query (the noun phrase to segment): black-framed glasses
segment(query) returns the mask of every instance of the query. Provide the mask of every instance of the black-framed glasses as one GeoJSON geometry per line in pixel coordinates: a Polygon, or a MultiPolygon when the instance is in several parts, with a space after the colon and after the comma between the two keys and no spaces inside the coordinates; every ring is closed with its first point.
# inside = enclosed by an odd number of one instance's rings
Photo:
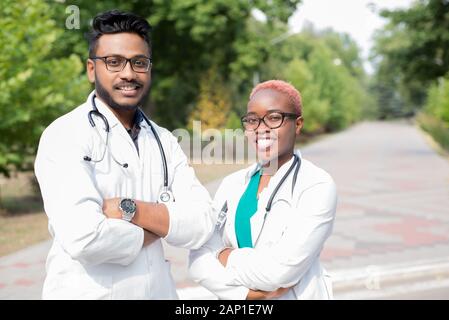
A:
{"type": "Polygon", "coordinates": [[[96,56],[89,58],[94,60],[97,59],[103,60],[105,64],[108,71],[115,72],[119,72],[123,70],[129,61],[132,69],[136,72],[143,73],[147,72],[152,66],[152,61],[150,58],[143,56],[139,56],[128,59],[122,56],[115,55],[113,56],[106,56],[102,57],[96,56]]]}
{"type": "Polygon", "coordinates": [[[288,113],[277,111],[273,111],[266,114],[261,118],[255,115],[251,114],[241,117],[241,121],[243,126],[245,130],[250,131],[255,131],[259,127],[262,120],[266,126],[271,129],[276,129],[282,126],[286,118],[293,119],[297,119],[300,115],[293,113],[288,113]]]}

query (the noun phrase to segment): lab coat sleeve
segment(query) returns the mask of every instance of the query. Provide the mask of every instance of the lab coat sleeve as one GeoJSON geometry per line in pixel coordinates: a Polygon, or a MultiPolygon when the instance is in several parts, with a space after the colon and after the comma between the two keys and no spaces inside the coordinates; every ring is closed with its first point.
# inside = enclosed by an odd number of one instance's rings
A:
{"type": "Polygon", "coordinates": [[[169,213],[169,229],[167,234],[164,239],[171,245],[191,249],[197,249],[207,241],[212,235],[215,225],[211,200],[209,193],[201,184],[196,177],[193,168],[189,166],[187,158],[174,136],[170,133],[171,151],[172,160],[174,163],[172,186],[172,190],[175,201],[173,202],[165,203],[169,213]]]}
{"type": "Polygon", "coordinates": [[[197,283],[201,285],[216,295],[219,299],[226,300],[245,300],[248,294],[249,289],[241,285],[229,285],[228,283],[232,280],[227,270],[219,261],[216,257],[217,251],[223,248],[222,241],[218,232],[216,232],[208,242],[199,249],[190,251],[189,258],[189,276],[197,283]]]}
{"type": "Polygon", "coordinates": [[[310,187],[303,192],[298,202],[296,215],[285,231],[278,243],[270,247],[235,249],[229,256],[226,268],[232,275],[232,279],[228,284],[237,285],[243,285],[253,289],[272,291],[281,287],[285,288],[290,287],[298,283],[319,255],[325,242],[332,230],[336,207],[336,188],[334,182],[332,181],[319,183],[310,187]]]}
{"type": "Polygon", "coordinates": [[[143,229],[121,219],[107,219],[102,212],[103,200],[94,182],[92,165],[83,160],[83,155],[90,154],[85,142],[73,135],[63,134],[71,128],[63,128],[53,125],[45,130],[41,138],[35,162],[35,173],[39,183],[43,199],[45,211],[49,219],[49,229],[55,239],[72,258],[86,265],[95,265],[105,263],[128,265],[138,256],[143,244],[143,229]]]}
{"type": "MultiPolygon", "coordinates": [[[[226,269],[219,261],[216,257],[216,253],[224,247],[220,230],[215,230],[210,240],[200,248],[196,250],[191,250],[189,256],[189,276],[197,283],[201,285],[216,295],[219,299],[228,300],[245,300],[250,289],[240,285],[228,285],[227,282],[231,281],[228,271],[226,269]]],[[[223,185],[223,182],[217,191],[214,201],[214,213],[216,217],[221,209],[225,201],[223,185]]]]}

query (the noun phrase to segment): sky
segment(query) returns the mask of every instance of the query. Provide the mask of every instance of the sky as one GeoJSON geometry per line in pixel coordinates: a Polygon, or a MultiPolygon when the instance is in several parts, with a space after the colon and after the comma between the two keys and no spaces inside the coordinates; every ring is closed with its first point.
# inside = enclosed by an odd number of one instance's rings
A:
{"type": "Polygon", "coordinates": [[[289,24],[293,32],[297,32],[301,31],[306,22],[312,23],[316,29],[320,30],[329,27],[338,32],[347,32],[357,42],[362,51],[362,56],[365,61],[364,65],[367,72],[371,73],[372,69],[367,59],[369,55],[369,51],[373,44],[372,37],[374,30],[380,28],[385,24],[386,20],[381,17],[375,12],[385,8],[390,9],[410,7],[414,0],[312,0],[303,0],[298,9],[289,20],[289,24]]]}

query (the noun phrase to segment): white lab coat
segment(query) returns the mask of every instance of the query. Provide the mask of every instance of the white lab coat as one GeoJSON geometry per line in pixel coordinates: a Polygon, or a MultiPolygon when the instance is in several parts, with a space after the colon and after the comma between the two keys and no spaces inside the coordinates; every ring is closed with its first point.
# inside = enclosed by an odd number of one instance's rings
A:
{"type": "MultiPolygon", "coordinates": [[[[96,103],[99,110],[108,120],[111,128],[109,135],[110,148],[106,152],[104,160],[98,163],[83,161],[85,155],[98,159],[104,150],[104,145],[94,130],[98,130],[104,141],[106,134],[102,120],[94,116],[97,129],[91,127],[88,120],[88,112],[92,109],[91,94],[85,103],[53,122],[42,134],[35,163],[35,173],[40,185],[45,210],[49,220],[49,230],[54,240],[47,259],[46,268],[47,273],[43,290],[43,299],[168,299],[177,298],[174,282],[170,273],[170,263],[165,260],[161,239],[143,248],[143,229],[129,222],[119,219],[107,219],[102,212],[103,199],[118,197],[128,197],[139,200],[155,202],[163,185],[163,169],[158,145],[147,123],[142,121],[138,141],[140,156],[128,133],[108,107],[97,98],[96,103]],[[118,161],[128,163],[129,167],[124,169],[111,159],[110,150],[118,161]]],[[[170,215],[169,230],[165,240],[171,245],[187,248],[198,248],[209,239],[214,227],[210,196],[197,179],[175,137],[167,130],[153,123],[159,135],[167,157],[169,183],[176,202],[166,204],[170,215]]]]}
{"type": "MultiPolygon", "coordinates": [[[[257,210],[250,220],[253,246],[259,236],[259,238],[254,248],[243,248],[233,250],[228,259],[227,266],[223,267],[216,257],[216,253],[224,247],[238,248],[235,230],[235,214],[240,198],[257,166],[235,172],[224,179],[216,193],[213,205],[217,214],[227,200],[228,207],[227,218],[223,228],[215,231],[211,239],[199,249],[190,251],[189,273],[193,280],[206,288],[222,299],[245,299],[249,288],[256,290],[272,291],[281,287],[293,287],[279,299],[332,299],[332,289],[330,277],[319,262],[319,256],[325,242],[331,233],[336,209],[336,187],[330,175],[310,162],[303,158],[293,194],[292,191],[293,171],[287,178],[280,188],[273,202],[271,211],[266,217],[265,224],[262,229],[267,203],[273,191],[292,163],[293,158],[282,166],[270,180],[268,186],[260,193],[257,210]]],[[[300,156],[299,150],[295,153],[300,156]]]]}

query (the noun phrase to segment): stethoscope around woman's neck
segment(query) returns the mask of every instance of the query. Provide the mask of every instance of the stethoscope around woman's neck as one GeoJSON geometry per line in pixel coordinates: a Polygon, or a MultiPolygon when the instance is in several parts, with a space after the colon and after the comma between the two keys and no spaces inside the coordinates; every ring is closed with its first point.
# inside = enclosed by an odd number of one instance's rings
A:
{"type": "Polygon", "coordinates": [[[295,154],[293,154],[293,161],[289,168],[279,182],[273,191],[267,203],[266,207],[266,211],[265,215],[267,215],[271,210],[271,209],[274,199],[280,188],[283,184],[294,168],[295,172],[293,176],[291,192],[293,193],[297,178],[298,173],[301,165],[301,159],[295,154]]]}
{"type": "MultiPolygon", "coordinates": [[[[261,234],[265,224],[266,218],[271,211],[272,206],[275,198],[281,187],[284,183],[287,178],[294,169],[295,171],[292,178],[292,184],[291,189],[292,195],[296,184],[297,178],[301,164],[301,160],[299,156],[294,153],[292,158],[294,158],[292,163],[286,172],[282,177],[279,182],[274,189],[269,199],[265,208],[265,212],[261,229],[257,238],[253,246],[256,245],[261,234]]],[[[226,220],[227,216],[228,206],[226,201],[223,206],[217,218],[216,230],[218,230],[222,228],[226,220]]]]}
{"type": "MultiPolygon", "coordinates": [[[[146,122],[149,126],[155,138],[158,145],[161,156],[163,168],[164,177],[163,188],[158,197],[160,202],[168,202],[174,199],[172,192],[168,189],[168,173],[167,162],[164,150],[160,139],[154,127],[149,120],[142,110],[139,108],[137,112],[140,112],[146,122]]],[[[110,128],[109,123],[107,119],[98,109],[95,101],[96,95],[93,93],[91,103],[93,109],[88,112],[88,119],[90,124],[92,128],[96,129],[96,125],[93,119],[93,115],[99,117],[103,122],[105,126],[106,137],[106,141],[104,143],[104,148],[101,157],[98,159],[93,159],[87,155],[83,157],[84,161],[96,163],[101,162],[104,158],[107,149],[109,149],[109,138],[110,128]]],[[[112,158],[117,164],[126,169],[129,167],[128,163],[122,163],[117,160],[114,156],[112,152],[110,152],[112,158]]],[[[101,141],[103,141],[97,129],[96,131],[101,141]]]]}

